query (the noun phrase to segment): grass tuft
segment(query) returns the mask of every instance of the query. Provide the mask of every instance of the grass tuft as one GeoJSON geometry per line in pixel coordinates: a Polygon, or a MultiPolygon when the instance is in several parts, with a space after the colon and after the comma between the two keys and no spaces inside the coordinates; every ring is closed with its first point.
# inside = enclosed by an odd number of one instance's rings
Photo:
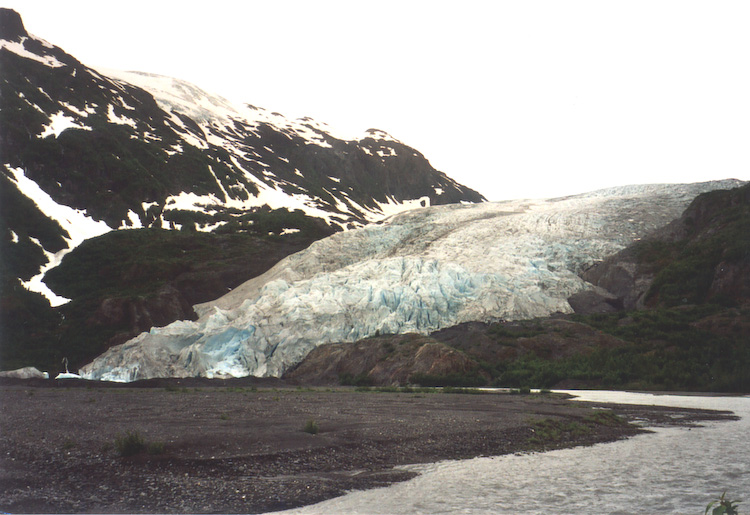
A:
{"type": "Polygon", "coordinates": [[[117,454],[123,457],[133,456],[146,450],[146,440],[136,431],[128,431],[127,433],[119,435],[115,438],[115,442],[114,444],[117,454]]]}
{"type": "Polygon", "coordinates": [[[145,452],[152,455],[161,454],[165,453],[165,444],[162,442],[147,442],[143,436],[138,431],[129,431],[124,434],[119,435],[115,438],[114,447],[118,455],[122,457],[127,457],[137,455],[145,452]]]}
{"type": "Polygon", "coordinates": [[[313,419],[308,419],[305,424],[303,428],[303,431],[310,434],[315,435],[319,433],[319,426],[315,420],[313,419]]]}

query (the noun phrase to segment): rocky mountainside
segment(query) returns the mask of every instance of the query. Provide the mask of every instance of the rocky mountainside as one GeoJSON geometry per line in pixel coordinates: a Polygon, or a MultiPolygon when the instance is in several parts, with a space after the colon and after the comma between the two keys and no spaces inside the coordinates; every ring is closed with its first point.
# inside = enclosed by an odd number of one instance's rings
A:
{"type": "Polygon", "coordinates": [[[81,370],[86,377],[94,379],[128,380],[174,376],[279,376],[299,363],[314,347],[325,343],[352,342],[377,335],[413,333],[427,334],[462,323],[525,319],[574,312],[568,299],[589,290],[606,297],[606,292],[583,280],[579,275],[591,266],[678,217],[698,193],[737,186],[738,180],[686,185],[653,185],[616,188],[577,196],[546,200],[439,206],[403,213],[386,221],[319,240],[305,250],[284,259],[266,273],[243,284],[217,300],[196,306],[197,321],[182,321],[144,333],[126,344],[111,349],[81,370]]]}
{"type": "MultiPolygon", "coordinates": [[[[381,219],[399,211],[425,205],[484,201],[482,196],[434,169],[422,154],[375,128],[354,139],[335,135],[327,126],[310,119],[290,120],[277,113],[248,105],[236,105],[181,80],[133,72],[101,71],[90,68],[56,46],[27,32],[18,12],[0,8],[0,280],[4,362],[25,360],[5,353],[9,341],[56,341],[44,349],[76,346],[71,340],[96,331],[103,347],[115,336],[148,329],[150,321],[162,324],[192,315],[191,304],[211,299],[264,270],[290,252],[300,250],[315,239],[381,219]],[[97,279],[103,286],[120,277],[132,278],[133,272],[95,260],[104,256],[96,247],[107,247],[112,254],[139,256],[139,251],[121,245],[142,245],[143,252],[174,243],[161,229],[189,233],[178,246],[183,258],[170,254],[171,263],[157,268],[138,265],[140,286],[151,281],[159,286],[138,292],[150,299],[126,297],[110,286],[107,294],[98,291],[97,279]],[[227,264],[214,255],[210,271],[191,250],[212,245],[226,250],[230,246],[267,247],[252,253],[262,264],[229,252],[227,264]],[[79,254],[73,261],[86,263],[89,274],[85,293],[55,269],[70,252],[79,254]],[[41,293],[55,307],[79,301],[79,305],[45,312],[45,300],[26,291],[41,293]],[[112,304],[130,320],[113,327],[112,304]],[[120,228],[137,232],[135,237],[115,236],[120,228]],[[91,311],[110,313],[101,317],[83,314],[91,311]],[[97,237],[99,244],[81,246],[97,237]]],[[[57,362],[62,352],[52,351],[57,362]]]]}
{"type": "Polygon", "coordinates": [[[170,228],[188,226],[202,231],[223,227],[236,231],[254,223],[244,215],[262,206],[302,211],[308,216],[320,218],[336,230],[376,220],[400,208],[416,205],[482,201],[481,195],[462,186],[431,167],[421,154],[378,130],[371,130],[357,140],[338,139],[313,120],[291,120],[259,108],[233,105],[190,84],[174,79],[134,73],[113,72],[108,76],[86,66],[57,47],[27,33],[18,14],[5,8],[0,14],[0,63],[4,72],[0,81],[3,188],[7,202],[32,209],[29,198],[37,207],[36,217],[7,220],[3,236],[18,246],[39,247],[32,257],[39,264],[49,259],[43,253],[55,253],[113,229],[145,227],[170,228]]]}
{"type": "Polygon", "coordinates": [[[732,304],[741,304],[750,301],[750,215],[747,210],[750,205],[750,187],[748,185],[729,191],[714,191],[699,196],[680,217],[648,238],[621,251],[589,269],[581,276],[586,280],[605,289],[616,297],[616,303],[626,309],[649,307],[672,307],[684,304],[699,304],[707,302],[722,302],[732,304]]]}
{"type": "MultiPolygon", "coordinates": [[[[319,385],[351,384],[357,386],[403,386],[413,384],[424,386],[494,386],[511,387],[530,386],[531,382],[519,381],[511,375],[495,369],[533,355],[554,360],[620,348],[625,345],[624,341],[583,324],[555,317],[529,321],[499,322],[468,322],[434,332],[430,335],[413,334],[378,336],[351,343],[331,343],[314,348],[302,362],[284,374],[284,379],[293,383],[319,385]]],[[[555,385],[536,382],[533,387],[550,387],[555,385]]]]}
{"type": "Polygon", "coordinates": [[[284,376],[287,380],[304,384],[408,385],[417,384],[428,386],[578,387],[589,388],[750,392],[750,230],[750,184],[731,190],[718,190],[699,195],[677,220],[583,271],[582,277],[598,287],[575,294],[567,300],[578,313],[519,321],[467,322],[425,335],[380,336],[349,344],[320,345],[284,376]]]}

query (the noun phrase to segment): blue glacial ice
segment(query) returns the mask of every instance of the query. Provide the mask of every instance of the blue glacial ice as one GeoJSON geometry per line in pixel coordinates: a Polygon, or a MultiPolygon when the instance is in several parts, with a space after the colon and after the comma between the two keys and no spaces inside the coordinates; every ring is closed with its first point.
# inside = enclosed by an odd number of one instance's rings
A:
{"type": "Polygon", "coordinates": [[[697,193],[736,185],[730,181],[684,185],[655,185],[626,187],[565,198],[431,207],[403,213],[380,223],[331,236],[283,260],[266,273],[247,282],[217,300],[197,306],[198,321],[180,321],[144,333],[122,345],[113,347],[80,370],[83,378],[124,381],[157,377],[206,377],[279,376],[299,362],[317,345],[334,342],[349,342],[375,335],[413,332],[424,334],[463,322],[524,319],[571,312],[567,299],[574,293],[595,288],[578,277],[579,272],[677,217],[697,193]]]}

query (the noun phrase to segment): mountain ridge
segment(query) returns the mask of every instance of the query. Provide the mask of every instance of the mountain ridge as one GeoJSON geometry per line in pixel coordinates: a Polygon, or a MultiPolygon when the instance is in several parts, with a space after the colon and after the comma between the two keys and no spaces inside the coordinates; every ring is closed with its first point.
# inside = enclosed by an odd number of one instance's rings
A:
{"type": "Polygon", "coordinates": [[[184,81],[144,74],[104,72],[87,66],[60,48],[26,31],[19,13],[0,7],[0,193],[0,361],[22,367],[28,362],[54,370],[64,355],[78,366],[112,345],[143,331],[148,320],[170,322],[163,315],[193,318],[192,304],[208,301],[269,267],[274,262],[319,238],[384,218],[398,211],[431,204],[484,201],[484,197],[434,169],[420,152],[375,129],[356,140],[339,139],[323,124],[310,119],[292,120],[261,108],[233,104],[184,81]],[[62,270],[80,270],[73,263],[88,263],[90,275],[109,285],[116,274],[132,274],[124,267],[141,267],[141,284],[154,283],[153,290],[123,288],[121,292],[99,288],[95,280],[80,281],[87,289],[76,288],[53,271],[69,258],[71,263],[62,270]],[[120,266],[108,262],[98,249],[109,246],[113,255],[134,256],[130,250],[117,246],[137,242],[144,249],[177,248],[181,255],[167,257],[161,267],[146,266],[135,257],[120,266]],[[237,247],[252,250],[245,259],[229,251],[210,260],[217,270],[208,270],[198,259],[211,244],[223,250],[231,239],[237,247]],[[153,92],[130,83],[122,75],[149,82],[153,92]],[[162,230],[183,232],[182,238],[166,238],[162,230]],[[133,238],[118,238],[120,230],[134,231],[133,238]],[[191,110],[190,99],[201,100],[191,110]]]}
{"type": "MultiPolygon", "coordinates": [[[[258,108],[235,106],[184,81],[133,73],[123,75],[157,85],[152,93],[121,78],[111,78],[79,62],[61,49],[27,33],[17,12],[5,9],[2,14],[5,33],[0,33],[0,62],[2,66],[0,124],[3,162],[0,171],[5,176],[4,189],[18,190],[21,196],[36,198],[23,185],[38,187],[54,203],[82,213],[109,230],[144,227],[177,228],[185,226],[210,232],[220,226],[243,224],[242,214],[267,205],[273,209],[302,210],[308,216],[324,219],[335,231],[362,225],[398,210],[431,203],[480,202],[485,198],[432,168],[422,154],[376,130],[357,141],[344,141],[331,136],[312,120],[294,121],[258,108]],[[199,109],[185,108],[190,99],[203,101],[199,109]],[[162,101],[172,93],[172,102],[162,101]]],[[[69,250],[82,239],[71,238],[67,227],[59,227],[56,242],[39,239],[41,250],[32,258],[41,265],[51,260],[44,253],[56,254],[65,240],[69,250]]],[[[26,239],[26,227],[7,227],[5,237],[26,239]]]]}

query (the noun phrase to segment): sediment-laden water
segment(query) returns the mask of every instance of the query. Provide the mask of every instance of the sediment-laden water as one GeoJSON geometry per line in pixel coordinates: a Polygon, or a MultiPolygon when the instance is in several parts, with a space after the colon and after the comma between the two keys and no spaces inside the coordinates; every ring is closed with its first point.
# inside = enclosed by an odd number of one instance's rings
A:
{"type": "Polygon", "coordinates": [[[412,480],[385,488],[358,492],[286,513],[409,514],[463,513],[468,514],[500,513],[581,514],[703,513],[707,504],[725,491],[730,499],[747,499],[739,506],[750,507],[750,396],[733,397],[653,395],[621,392],[575,391],[580,400],[730,410],[742,418],[737,421],[708,422],[697,428],[679,427],[656,427],[652,433],[613,443],[541,453],[514,455],[411,466],[422,474],[412,480]]]}

